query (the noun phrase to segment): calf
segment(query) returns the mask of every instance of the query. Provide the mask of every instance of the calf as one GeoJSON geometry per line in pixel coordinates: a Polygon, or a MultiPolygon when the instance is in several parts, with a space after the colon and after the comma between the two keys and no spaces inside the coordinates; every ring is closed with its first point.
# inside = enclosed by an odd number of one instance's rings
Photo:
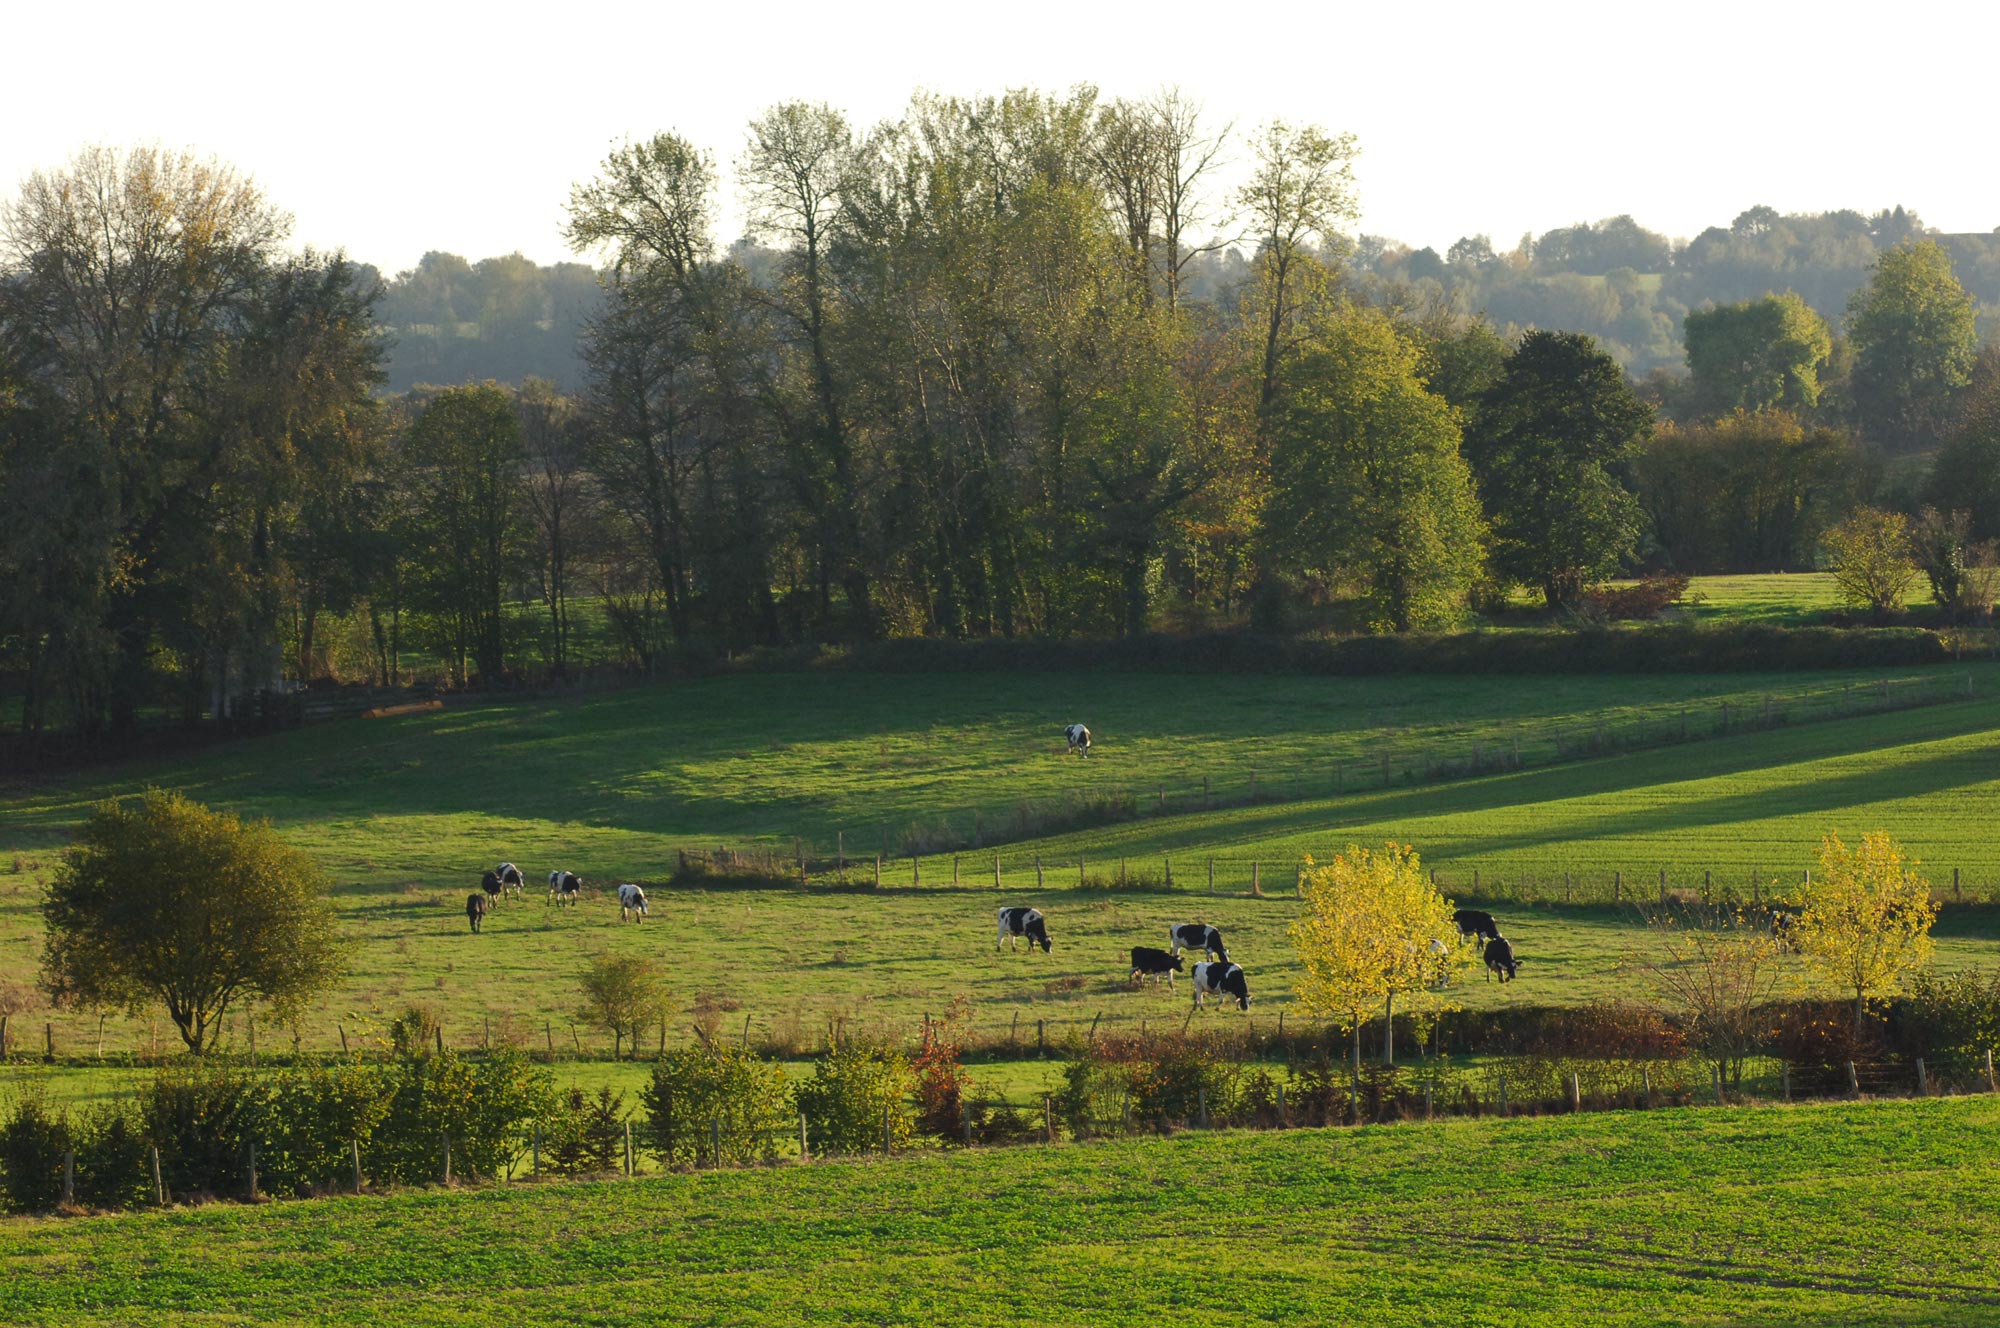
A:
{"type": "Polygon", "coordinates": [[[579,900],[582,882],[579,876],[566,871],[559,870],[550,872],[548,878],[549,887],[548,898],[549,902],[559,905],[573,905],[579,900]]]}
{"type": "Polygon", "coordinates": [[[1195,965],[1192,974],[1195,1008],[1204,1008],[1204,995],[1233,998],[1241,1010],[1247,1011],[1251,1001],[1243,969],[1238,964],[1204,962],[1195,965]]]}
{"type": "Polygon", "coordinates": [[[1087,758],[1091,744],[1091,734],[1086,726],[1074,723],[1066,726],[1065,733],[1069,752],[1087,758]]]}
{"type": "Polygon", "coordinates": [[[505,887],[495,871],[489,870],[483,873],[481,880],[481,889],[488,898],[489,903],[496,903],[505,887]]]}
{"type": "Polygon", "coordinates": [[[1133,947],[1130,952],[1131,964],[1131,979],[1135,984],[1145,975],[1151,975],[1156,985],[1161,975],[1165,975],[1171,990],[1174,985],[1175,974],[1184,971],[1182,961],[1179,956],[1152,947],[1133,947]]]}
{"type": "Polygon", "coordinates": [[[1460,935],[1466,937],[1478,937],[1487,941],[1500,940],[1501,936],[1491,912],[1469,909],[1458,909],[1452,914],[1460,935]]]}
{"type": "Polygon", "coordinates": [[[504,892],[509,895],[518,895],[524,892],[524,880],[522,874],[516,865],[510,862],[503,862],[495,869],[495,873],[504,892]]]}
{"type": "Polygon", "coordinates": [[[1000,947],[1001,941],[1005,941],[1011,951],[1015,947],[1016,938],[1025,937],[1029,940],[1031,952],[1038,944],[1045,953],[1052,952],[1052,945],[1046,929],[1044,916],[1033,907],[1003,907],[998,912],[998,934],[996,938],[996,952],[1000,947]]]}
{"type": "Polygon", "coordinates": [[[1517,975],[1518,964],[1509,942],[1503,938],[1495,937],[1487,943],[1484,953],[1484,961],[1487,970],[1496,975],[1502,983],[1513,980],[1517,975]]]}
{"type": "Polygon", "coordinates": [[[1171,926],[1169,932],[1171,953],[1178,955],[1182,949],[1202,951],[1205,959],[1217,959],[1225,963],[1229,963],[1229,957],[1218,928],[1205,924],[1195,923],[1171,926]]]}
{"type": "Polygon", "coordinates": [[[467,896],[465,910],[471,930],[475,934],[481,932],[481,923],[491,906],[488,896],[482,893],[472,893],[467,896]]]}
{"type": "Polygon", "coordinates": [[[648,911],[648,903],[643,889],[635,884],[626,883],[618,885],[618,896],[620,905],[621,921],[631,920],[642,922],[648,911]]]}

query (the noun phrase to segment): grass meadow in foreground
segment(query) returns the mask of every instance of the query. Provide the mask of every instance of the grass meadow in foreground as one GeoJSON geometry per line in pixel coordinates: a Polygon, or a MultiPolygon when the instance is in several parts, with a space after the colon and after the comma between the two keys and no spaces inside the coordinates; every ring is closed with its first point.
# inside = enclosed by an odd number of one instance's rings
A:
{"type": "Polygon", "coordinates": [[[1402,1325],[1738,1324],[1913,1325],[2000,1324],[2000,1101],[1976,1098],[1775,1108],[1672,1110],[1250,1134],[1224,1133],[581,1184],[499,1187],[77,1219],[0,1221],[0,1322],[27,1325],[322,1323],[329,1324],[1130,1324],[1172,1312],[1206,1321],[1402,1325]]]}

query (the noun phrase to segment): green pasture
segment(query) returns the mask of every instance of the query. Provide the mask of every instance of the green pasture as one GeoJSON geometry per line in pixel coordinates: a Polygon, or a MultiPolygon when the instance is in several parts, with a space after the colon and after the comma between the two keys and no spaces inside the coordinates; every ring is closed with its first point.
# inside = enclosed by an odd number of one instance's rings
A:
{"type": "MultiPolygon", "coordinates": [[[[1875,675],[1591,678],[890,677],[842,674],[733,677],[585,697],[340,723],[15,792],[0,823],[0,998],[16,1053],[37,1053],[51,1024],[60,1058],[96,1057],[101,1024],[93,1015],[43,1010],[32,987],[40,941],[37,901],[58,844],[92,800],[158,783],[274,822],[328,864],[356,955],[349,981],[293,1028],[261,1027],[266,1052],[380,1043],[393,1016],[412,1003],[436,1006],[455,1045],[506,1039],[557,1053],[603,1055],[608,1040],[576,1028],[577,974],[596,952],[628,949],[699,967],[667,1032],[683,1042],[702,1018],[778,1047],[820,1047],[829,1024],[909,1039],[923,1015],[964,994],[982,1039],[1043,1023],[1046,1035],[1185,1017],[1186,995],[1125,985],[1128,948],[1163,943],[1168,924],[1202,919],[1222,927],[1257,996],[1250,1019],[1273,1020],[1290,1003],[1292,875],[1299,857],[1389,839],[1417,844],[1454,897],[1492,900],[1526,965],[1518,984],[1469,983],[1468,1004],[1588,1002],[1632,994],[1632,957],[1651,943],[1631,896],[1656,893],[1662,867],[1675,887],[1746,893],[1751,882],[1796,881],[1821,833],[1889,829],[1911,846],[1946,891],[1955,866],[1967,900],[1992,898],[2000,871],[1988,830],[2000,813],[2000,671],[1985,665],[1930,675],[1975,681],[1972,701],[1725,736],[1496,775],[1324,796],[1333,753],[1502,743],[1510,732],[1652,723],[1671,730],[1678,714],[1814,685],[1838,693],[1875,675]],[[1290,795],[1288,767],[1305,768],[1301,798],[1158,817],[885,865],[879,892],[869,866],[808,889],[664,886],[676,845],[762,841],[790,849],[790,834],[880,841],[882,825],[939,821],[952,809],[1209,776],[1219,797],[1260,771],[1264,792],[1290,795]],[[579,870],[597,886],[577,910],[511,900],[471,936],[461,910],[479,870],[505,856],[536,877],[555,864],[579,870]],[[994,910],[1026,901],[1049,913],[1055,954],[994,953],[994,910]],[[653,918],[624,927],[604,886],[621,878],[652,882],[653,918]],[[1064,757],[1055,719],[1085,715],[1103,737],[1090,761],[1064,757]],[[1582,907],[1607,895],[1612,871],[1628,882],[1625,907],[1582,907]]],[[[1990,909],[1965,907],[1940,924],[1939,963],[1955,967],[2000,961],[2000,926],[1990,909]]],[[[106,1057],[172,1049],[172,1030],[144,1016],[102,1022],[106,1057]]],[[[237,1019],[228,1046],[248,1051],[250,1025],[237,1019]]]]}
{"type": "Polygon", "coordinates": [[[1264,1133],[1190,1132],[1176,1137],[575,1184],[530,1185],[0,1223],[0,1322],[28,1325],[319,1323],[417,1324],[1127,1324],[1175,1313],[1214,1321],[1395,1325],[2000,1324],[2000,1101],[1961,1098],[1773,1108],[1667,1110],[1264,1133]]]}

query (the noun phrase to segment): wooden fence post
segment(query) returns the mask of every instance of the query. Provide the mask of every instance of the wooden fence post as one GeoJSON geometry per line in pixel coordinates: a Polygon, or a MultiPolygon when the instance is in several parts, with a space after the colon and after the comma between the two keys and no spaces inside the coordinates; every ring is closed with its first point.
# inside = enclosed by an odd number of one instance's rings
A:
{"type": "Polygon", "coordinates": [[[1170,891],[1173,887],[1172,873],[1171,866],[1171,858],[1166,856],[1163,860],[1164,888],[1170,891]]]}
{"type": "Polygon", "coordinates": [[[149,1148],[154,1193],[156,1205],[160,1207],[166,1207],[166,1193],[163,1181],[160,1153],[156,1145],[149,1148]]]}
{"type": "Polygon", "coordinates": [[[442,1040],[442,1020],[434,1027],[434,1031],[437,1055],[441,1058],[444,1053],[444,1048],[442,1040]]]}
{"type": "Polygon", "coordinates": [[[254,1203],[258,1193],[257,1162],[257,1150],[254,1138],[249,1141],[248,1147],[247,1170],[247,1198],[254,1203]]]}
{"type": "Polygon", "coordinates": [[[1846,1065],[1850,1091],[1854,1096],[1858,1097],[1860,1093],[1856,1063],[1850,1059],[1846,1065]]]}
{"type": "Polygon", "coordinates": [[[1614,871],[1614,903],[1622,902],[1622,871],[1614,871]]]}
{"type": "Polygon", "coordinates": [[[1664,906],[1668,902],[1667,895],[1667,869],[1661,868],[1659,872],[1660,904],[1664,906]]]}
{"type": "Polygon", "coordinates": [[[1281,1081],[1276,1086],[1276,1109],[1280,1128],[1288,1128],[1289,1122],[1285,1096],[1285,1084],[1281,1081]]]}
{"type": "Polygon", "coordinates": [[[1261,897],[1260,864],[1257,860],[1252,860],[1252,882],[1251,891],[1252,895],[1261,897]]]}
{"type": "Polygon", "coordinates": [[[362,1193],[363,1181],[359,1149],[358,1139],[350,1139],[350,1156],[353,1178],[354,1192],[357,1196],[362,1193]]]}
{"type": "Polygon", "coordinates": [[[1037,1058],[1045,1058],[1046,1053],[1045,1040],[1045,1020],[1039,1017],[1036,1024],[1037,1034],[1037,1058]]]}
{"type": "Polygon", "coordinates": [[[891,1126],[892,1106],[886,1102],[883,1107],[882,1118],[882,1150],[885,1157],[891,1154],[891,1126]]]}
{"type": "Polygon", "coordinates": [[[1199,1128],[1206,1130],[1209,1126],[1209,1120],[1205,1086],[1199,1086],[1198,1091],[1198,1118],[1199,1128]]]}
{"type": "Polygon", "coordinates": [[[845,866],[844,841],[844,830],[837,830],[837,869],[844,872],[845,866]]]}
{"type": "Polygon", "coordinates": [[[1960,868],[1954,866],[1953,873],[1953,896],[1955,901],[1961,899],[1960,876],[1960,868]]]}
{"type": "Polygon", "coordinates": [[[912,881],[913,887],[921,886],[921,878],[920,855],[912,853],[912,881]]]}
{"type": "Polygon", "coordinates": [[[875,889],[880,889],[881,883],[881,877],[882,857],[879,851],[874,860],[873,881],[875,889]]]}
{"type": "Polygon", "coordinates": [[[1580,1112],[1581,1107],[1580,1081],[1577,1072],[1572,1072],[1569,1078],[1569,1093],[1572,1112],[1580,1112]]]}
{"type": "Polygon", "coordinates": [[[1002,889],[1001,862],[1001,857],[996,853],[994,860],[994,883],[996,890],[1002,889]]]}
{"type": "Polygon", "coordinates": [[[1993,1051],[1989,1048],[1985,1053],[1984,1060],[1986,1077],[1988,1082],[1989,1092],[2000,1091],[2000,1082],[1996,1082],[1993,1051]]]}
{"type": "Polygon", "coordinates": [[[1034,865],[1037,883],[1037,887],[1038,893],[1043,888],[1044,880],[1043,864],[1038,852],[1034,859],[1034,865]]]}
{"type": "Polygon", "coordinates": [[[1781,1060],[1781,1091],[1782,1099],[1786,1102],[1791,1102],[1791,1085],[1789,1071],[1789,1063],[1781,1060]]]}
{"type": "Polygon", "coordinates": [[[802,1111],[799,1117],[800,1163],[805,1164],[810,1160],[807,1120],[805,1115],[802,1111]]]}
{"type": "Polygon", "coordinates": [[[1642,1064],[1642,1084],[1646,1108],[1651,1109],[1655,1104],[1653,1090],[1650,1078],[1650,1067],[1642,1064]]]}
{"type": "MultiPolygon", "coordinates": [[[[63,1159],[61,1206],[65,1208],[73,1207],[75,1201],[74,1186],[74,1167],[75,1155],[73,1150],[66,1150],[63,1159]]],[[[251,1191],[254,1198],[254,1181],[251,1191]]]]}
{"type": "Polygon", "coordinates": [[[441,1132],[442,1146],[442,1183],[447,1186],[451,1185],[452,1168],[451,1143],[449,1131],[441,1132]]]}
{"type": "Polygon", "coordinates": [[[1079,874],[1078,879],[1079,888],[1083,887],[1086,883],[1086,870],[1085,857],[1083,853],[1079,852],[1078,869],[1079,874]]]}
{"type": "Polygon", "coordinates": [[[719,1117],[712,1117],[710,1134],[711,1138],[711,1148],[710,1153],[712,1169],[719,1170],[721,1166],[719,1117]]]}
{"type": "Polygon", "coordinates": [[[631,1123],[628,1119],[624,1124],[624,1136],[623,1143],[625,1172],[628,1178],[636,1175],[636,1161],[633,1148],[631,1129],[631,1123]]]}
{"type": "Polygon", "coordinates": [[[1917,1082],[1919,1096],[1928,1096],[1928,1083],[1925,1063],[1923,1058],[1917,1058],[1916,1062],[1917,1082]]]}

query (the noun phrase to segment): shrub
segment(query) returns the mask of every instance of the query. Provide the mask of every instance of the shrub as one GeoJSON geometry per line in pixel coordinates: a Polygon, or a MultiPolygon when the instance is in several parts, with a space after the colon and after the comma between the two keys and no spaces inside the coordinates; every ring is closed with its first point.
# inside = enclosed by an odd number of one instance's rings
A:
{"type": "Polygon", "coordinates": [[[1138,1064],[1132,1082],[1134,1115],[1149,1120],[1192,1121],[1197,1119],[1204,1099],[1211,1124],[1232,1118],[1239,1106],[1241,1068],[1204,1034],[1160,1038],[1149,1056],[1138,1064]]]}
{"type": "Polygon", "coordinates": [[[655,1153],[668,1165],[696,1165],[710,1158],[717,1130],[723,1160],[738,1162],[770,1157],[776,1149],[771,1135],[789,1121],[790,1099],[783,1067],[740,1048],[717,1043],[705,1047],[670,1051],[658,1061],[642,1096],[655,1153]]]}
{"type": "Polygon", "coordinates": [[[817,1063],[813,1077],[798,1086],[797,1101],[815,1148],[828,1153],[865,1153],[882,1147],[886,1114],[891,1146],[908,1144],[914,1122],[905,1101],[911,1087],[911,1070],[902,1055],[849,1042],[838,1043],[817,1063]]]}
{"type": "Polygon", "coordinates": [[[505,1051],[484,1062],[471,1062],[449,1052],[442,1056],[402,1059],[389,1072],[390,1100],[365,1164],[375,1175],[408,1183],[434,1182],[441,1177],[444,1135],[450,1135],[453,1173],[476,1178],[510,1174],[524,1152],[526,1127],[549,1118],[555,1101],[551,1077],[517,1052],[505,1051]]]}
{"type": "Polygon", "coordinates": [[[1592,616],[1605,621],[1636,621],[1656,619],[1669,608],[1680,602],[1688,590],[1690,578],[1682,574],[1653,573],[1644,577],[1636,584],[1628,586],[1595,586],[1584,591],[1584,600],[1592,616]]]}
{"type": "Polygon", "coordinates": [[[920,1049],[912,1067],[915,1075],[918,1125],[924,1132],[947,1141],[961,1138],[965,1090],[971,1080],[960,1063],[970,1010],[965,996],[953,997],[942,1019],[925,1021],[920,1049]]]}
{"type": "Polygon", "coordinates": [[[75,1185],[77,1201],[87,1207],[113,1209],[142,1205],[151,1194],[150,1147],[139,1113],[128,1103],[101,1103],[86,1109],[73,1128],[76,1163],[75,1185]]]}
{"type": "Polygon", "coordinates": [[[63,1157],[74,1144],[71,1121],[37,1093],[20,1098],[12,1115],[0,1127],[0,1188],[10,1209],[17,1212],[43,1212],[53,1210],[61,1200],[63,1157]]]}
{"type": "Polygon", "coordinates": [[[1982,1064],[1987,1052],[2000,1050],[2000,969],[1992,973],[1961,972],[1944,975],[1926,972],[1915,978],[1908,1001],[1901,1008],[1900,1030],[1903,1043],[1913,1054],[1925,1057],[1931,1065],[1941,1068],[1965,1069],[1982,1064]]]}
{"type": "Polygon", "coordinates": [[[640,1030],[660,1023],[668,1009],[667,981],[663,969],[649,956],[625,954],[602,954],[592,959],[579,981],[585,998],[578,1016],[586,1023],[614,1034],[614,1059],[619,1058],[622,1045],[628,1042],[636,1053],[640,1030]]]}
{"type": "Polygon", "coordinates": [[[623,1092],[601,1086],[594,1096],[573,1085],[559,1095],[557,1112],[549,1124],[543,1152],[544,1164],[557,1175],[580,1175],[621,1170],[627,1115],[623,1092]]]}
{"type": "Polygon", "coordinates": [[[374,1135],[391,1108],[391,1088],[388,1078],[377,1066],[341,1065],[289,1071],[271,1079],[260,1151],[260,1185],[269,1193],[306,1195],[352,1185],[352,1147],[358,1144],[366,1162],[372,1159],[374,1135]]]}
{"type": "Polygon", "coordinates": [[[205,1064],[162,1069],[139,1100],[146,1137],[160,1149],[163,1179],[170,1194],[241,1195],[246,1187],[250,1143],[262,1133],[266,1122],[267,1086],[226,1065],[205,1064]]]}
{"type": "Polygon", "coordinates": [[[1055,1096],[1055,1108],[1073,1136],[1081,1139],[1094,1134],[1122,1132],[1125,1112],[1132,1086],[1135,1061],[1121,1056],[1123,1039],[1113,1039],[1093,1045],[1063,1067],[1063,1085],[1055,1096]]]}

